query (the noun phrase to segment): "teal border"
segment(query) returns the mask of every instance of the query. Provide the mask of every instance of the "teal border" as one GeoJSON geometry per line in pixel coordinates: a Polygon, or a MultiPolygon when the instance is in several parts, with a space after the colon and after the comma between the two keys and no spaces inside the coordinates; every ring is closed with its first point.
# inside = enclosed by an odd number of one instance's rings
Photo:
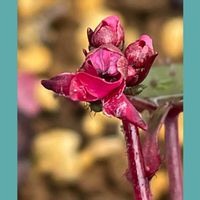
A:
{"type": "Polygon", "coordinates": [[[184,200],[195,200],[200,199],[200,39],[200,28],[199,24],[200,14],[200,1],[190,0],[185,0],[184,3],[184,110],[185,114],[184,121],[184,200]]]}
{"type": "MultiPolygon", "coordinates": [[[[0,153],[0,199],[11,200],[17,199],[17,77],[17,60],[16,56],[17,48],[17,1],[2,1],[0,9],[0,22],[1,26],[0,37],[0,44],[1,79],[0,77],[1,95],[0,101],[1,118],[0,122],[1,126],[0,153]]],[[[195,200],[199,199],[200,173],[200,133],[199,129],[200,121],[200,95],[199,97],[200,89],[199,90],[200,82],[200,53],[199,44],[200,30],[199,26],[200,12],[200,1],[190,0],[185,0],[184,3],[184,114],[185,112],[184,119],[184,200],[195,200]]]]}
{"type": "Polygon", "coordinates": [[[0,127],[1,125],[0,133],[1,137],[0,138],[0,200],[13,200],[17,199],[17,1],[1,1],[0,12],[0,65],[1,69],[0,84],[1,91],[0,102],[0,127]]]}

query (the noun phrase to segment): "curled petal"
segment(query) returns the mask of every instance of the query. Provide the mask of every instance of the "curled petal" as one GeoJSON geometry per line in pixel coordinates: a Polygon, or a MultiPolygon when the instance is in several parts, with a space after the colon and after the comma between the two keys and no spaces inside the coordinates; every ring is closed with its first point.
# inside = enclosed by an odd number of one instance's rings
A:
{"type": "Polygon", "coordinates": [[[125,120],[145,130],[147,129],[147,125],[145,123],[141,118],[138,112],[135,108],[127,98],[124,94],[117,96],[116,94],[111,97],[110,97],[106,100],[103,101],[103,110],[105,113],[105,114],[114,116],[120,119],[125,120]]]}
{"type": "Polygon", "coordinates": [[[99,100],[110,94],[111,92],[120,86],[123,81],[121,74],[118,80],[113,82],[109,82],[99,77],[93,76],[87,73],[83,72],[78,72],[80,73],[77,73],[75,78],[72,80],[70,88],[70,97],[72,100],[87,101],[94,101],[99,100]]]}
{"type": "Polygon", "coordinates": [[[45,88],[53,91],[59,95],[67,97],[69,97],[69,90],[71,82],[71,81],[75,76],[75,74],[73,73],[64,73],[60,74],[48,80],[42,80],[41,83],[45,88]]]}
{"type": "Polygon", "coordinates": [[[82,66],[80,70],[80,71],[84,71],[93,75],[103,76],[106,74],[110,76],[114,76],[118,74],[119,72],[125,75],[127,74],[127,67],[128,63],[122,52],[117,48],[111,44],[106,44],[108,45],[103,45],[100,47],[96,49],[95,49],[89,53],[88,54],[85,61],[82,66]],[[96,70],[96,74],[95,72],[96,70]]]}

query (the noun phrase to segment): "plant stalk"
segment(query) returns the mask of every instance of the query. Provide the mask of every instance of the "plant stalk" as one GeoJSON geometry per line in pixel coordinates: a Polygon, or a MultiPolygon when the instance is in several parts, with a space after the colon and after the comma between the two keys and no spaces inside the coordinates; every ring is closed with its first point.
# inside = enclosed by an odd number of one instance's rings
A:
{"type": "Polygon", "coordinates": [[[128,160],[129,166],[129,171],[131,178],[133,186],[134,192],[135,200],[152,200],[152,196],[150,190],[149,182],[148,179],[145,174],[144,160],[142,152],[138,129],[137,127],[131,124],[126,121],[123,121],[124,131],[127,149],[128,160]]]}
{"type": "Polygon", "coordinates": [[[166,134],[165,132],[166,150],[166,154],[167,164],[169,179],[169,188],[170,192],[171,200],[183,200],[183,185],[181,157],[181,152],[178,135],[178,113],[174,114],[173,112],[170,112],[166,118],[165,122],[165,126],[166,134]]]}

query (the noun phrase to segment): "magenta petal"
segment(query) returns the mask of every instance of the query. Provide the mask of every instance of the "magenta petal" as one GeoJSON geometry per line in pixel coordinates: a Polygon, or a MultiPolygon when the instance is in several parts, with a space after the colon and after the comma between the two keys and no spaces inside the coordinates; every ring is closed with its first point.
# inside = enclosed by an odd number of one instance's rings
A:
{"type": "Polygon", "coordinates": [[[95,48],[99,47],[104,44],[112,44],[121,49],[123,48],[124,38],[124,32],[119,20],[120,19],[116,16],[109,16],[101,21],[101,23],[96,27],[94,31],[93,31],[90,29],[87,31],[89,43],[90,43],[90,47],[95,47],[95,48]]]}
{"type": "Polygon", "coordinates": [[[143,71],[140,71],[138,75],[139,78],[138,79],[137,84],[141,83],[146,77],[148,74],[154,61],[158,54],[157,53],[155,54],[148,58],[150,59],[146,60],[145,66],[146,64],[146,66],[143,71]]]}
{"type": "Polygon", "coordinates": [[[110,28],[108,28],[110,27],[106,25],[102,27],[97,31],[96,31],[92,41],[92,43],[96,45],[97,47],[102,45],[103,44],[107,44],[112,43],[116,44],[117,42],[117,35],[115,34],[116,32],[110,28]]]}
{"type": "Polygon", "coordinates": [[[131,86],[136,85],[140,83],[145,79],[148,74],[151,67],[157,55],[158,54],[154,51],[152,43],[152,39],[147,35],[142,35],[138,40],[134,42],[129,45],[128,46],[125,51],[125,57],[126,57],[128,61],[128,65],[132,67],[135,71],[137,76],[131,75],[130,67],[129,66],[127,81],[127,86],[131,86]]]}
{"type": "Polygon", "coordinates": [[[112,76],[117,74],[120,70],[122,68],[126,68],[127,66],[127,61],[120,50],[116,47],[110,44],[106,44],[108,45],[103,45],[100,47],[91,51],[88,54],[85,61],[82,66],[81,71],[84,71],[93,75],[95,75],[94,69],[96,72],[96,74],[101,75],[107,74],[112,76]]]}
{"type": "Polygon", "coordinates": [[[136,82],[137,84],[139,77],[139,75],[137,73],[136,69],[135,69],[131,66],[129,64],[128,69],[128,74],[126,80],[126,82],[127,86],[131,86],[135,85],[136,82]]]}
{"type": "Polygon", "coordinates": [[[73,79],[71,82],[69,94],[71,100],[72,99],[74,101],[95,101],[99,99],[96,96],[92,96],[92,95],[88,93],[87,88],[83,85],[79,75],[79,72],[73,79]]]}
{"type": "Polygon", "coordinates": [[[42,80],[41,83],[45,88],[51,90],[60,95],[67,97],[69,96],[69,89],[71,81],[74,78],[75,74],[73,73],[63,73],[61,74],[60,74],[48,80],[42,80]]]}
{"type": "Polygon", "coordinates": [[[117,16],[109,16],[107,17],[106,18],[102,20],[103,24],[106,24],[112,27],[113,27],[113,30],[119,22],[119,17],[117,16]]]}
{"type": "Polygon", "coordinates": [[[140,40],[144,41],[148,47],[149,46],[152,50],[153,48],[153,46],[151,37],[145,34],[143,35],[141,35],[139,39],[140,40]]]}
{"type": "Polygon", "coordinates": [[[125,120],[145,130],[147,129],[147,125],[145,123],[141,118],[138,112],[128,99],[126,97],[123,93],[121,96],[118,96],[114,95],[107,100],[108,101],[103,101],[103,110],[107,115],[111,115],[123,120],[125,120]]]}
{"type": "Polygon", "coordinates": [[[113,82],[108,82],[103,79],[99,77],[93,76],[87,73],[81,72],[80,72],[76,74],[76,76],[72,81],[70,88],[70,97],[72,100],[89,101],[93,101],[98,100],[103,98],[113,91],[115,89],[119,87],[123,81],[122,75],[117,81],[113,82]]]}

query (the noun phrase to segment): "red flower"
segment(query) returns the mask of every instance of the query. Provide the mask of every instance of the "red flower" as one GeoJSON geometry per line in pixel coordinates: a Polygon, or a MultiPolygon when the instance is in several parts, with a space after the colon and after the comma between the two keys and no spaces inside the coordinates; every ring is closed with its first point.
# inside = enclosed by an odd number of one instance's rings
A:
{"type": "Polygon", "coordinates": [[[90,47],[96,48],[104,44],[108,44],[110,43],[121,49],[123,48],[124,40],[124,32],[119,20],[120,19],[116,16],[109,16],[101,21],[101,22],[96,28],[93,33],[92,29],[88,28],[87,35],[88,33],[88,38],[90,47]]]}
{"type": "Polygon", "coordinates": [[[138,40],[133,43],[130,44],[125,50],[125,57],[127,58],[128,62],[128,69],[127,86],[131,86],[136,85],[142,82],[145,78],[149,72],[150,69],[155,59],[158,54],[154,51],[152,43],[152,39],[147,35],[142,35],[138,40]]]}
{"type": "Polygon", "coordinates": [[[127,61],[122,52],[117,48],[110,44],[108,45],[104,45],[90,52],[87,56],[81,68],[75,73],[63,73],[48,80],[43,80],[42,85],[46,88],[52,90],[58,94],[69,98],[74,101],[84,101],[91,102],[100,100],[102,101],[103,109],[104,113],[108,115],[112,115],[118,118],[127,120],[136,125],[144,129],[146,129],[145,123],[142,120],[136,110],[123,93],[125,86],[125,81],[127,73],[127,61]]]}

